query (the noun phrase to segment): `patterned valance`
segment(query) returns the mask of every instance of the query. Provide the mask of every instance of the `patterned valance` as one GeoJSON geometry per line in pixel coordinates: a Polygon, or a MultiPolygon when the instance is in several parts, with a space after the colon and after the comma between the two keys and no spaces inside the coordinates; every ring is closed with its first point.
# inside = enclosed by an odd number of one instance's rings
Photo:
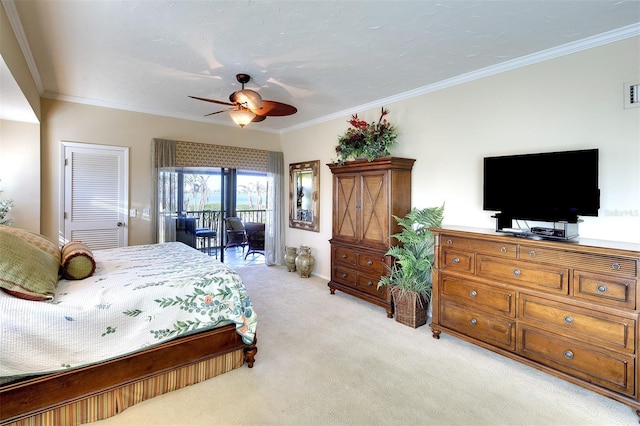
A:
{"type": "Polygon", "coordinates": [[[268,172],[268,151],[237,147],[180,141],[176,141],[176,167],[219,167],[268,172]]]}

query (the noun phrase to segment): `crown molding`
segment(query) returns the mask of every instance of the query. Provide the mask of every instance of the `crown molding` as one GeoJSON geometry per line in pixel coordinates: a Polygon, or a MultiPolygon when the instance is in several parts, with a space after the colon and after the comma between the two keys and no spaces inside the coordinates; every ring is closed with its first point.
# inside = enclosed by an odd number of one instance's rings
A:
{"type": "Polygon", "coordinates": [[[2,5],[4,8],[11,26],[24,57],[39,94],[43,94],[44,90],[42,80],[29,45],[16,9],[14,0],[2,0],[2,5]]]}

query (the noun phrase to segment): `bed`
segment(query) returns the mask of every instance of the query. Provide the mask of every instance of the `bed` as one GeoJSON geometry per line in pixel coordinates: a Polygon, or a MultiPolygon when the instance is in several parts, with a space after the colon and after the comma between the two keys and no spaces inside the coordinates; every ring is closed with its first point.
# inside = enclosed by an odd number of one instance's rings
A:
{"type": "MultiPolygon", "coordinates": [[[[240,277],[231,269],[214,259],[181,243],[145,245],[90,252],[86,246],[51,248],[35,234],[19,232],[2,227],[0,231],[0,349],[0,424],[80,424],[108,418],[139,402],[210,378],[247,364],[251,369],[255,361],[257,316],[240,277]],[[54,289],[25,289],[22,282],[16,284],[16,263],[24,269],[25,259],[53,268],[48,256],[58,257],[54,289]],[[59,272],[66,278],[58,280],[59,272]]],[[[38,281],[22,270],[30,282],[38,281]]]]}

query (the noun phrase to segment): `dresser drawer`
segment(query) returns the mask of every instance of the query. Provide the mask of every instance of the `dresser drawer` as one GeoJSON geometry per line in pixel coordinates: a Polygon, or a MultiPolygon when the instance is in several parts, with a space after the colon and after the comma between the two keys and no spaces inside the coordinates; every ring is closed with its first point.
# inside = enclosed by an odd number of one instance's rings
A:
{"type": "Polygon", "coordinates": [[[474,252],[481,254],[486,254],[504,257],[513,258],[517,258],[517,245],[512,243],[507,243],[487,241],[467,238],[443,234],[440,238],[440,243],[442,247],[449,248],[453,248],[465,251],[474,252]]]}
{"type": "Polygon", "coordinates": [[[515,317],[515,292],[495,287],[483,285],[466,280],[444,276],[441,281],[440,297],[456,301],[465,304],[472,305],[476,308],[489,312],[512,317],[515,317]]]}
{"type": "Polygon", "coordinates": [[[569,265],[574,269],[591,271],[609,274],[635,277],[637,274],[637,260],[628,258],[575,252],[570,252],[523,245],[520,249],[520,259],[563,265],[569,265]]]}
{"type": "Polygon", "coordinates": [[[470,252],[465,252],[457,250],[450,250],[445,247],[442,251],[443,254],[441,264],[442,269],[467,273],[474,274],[475,270],[475,254],[470,252]]]}
{"type": "Polygon", "coordinates": [[[578,271],[574,271],[573,276],[572,293],[574,297],[591,301],[599,304],[630,309],[636,309],[636,291],[637,281],[634,279],[615,277],[607,275],[578,271]]]}
{"type": "Polygon", "coordinates": [[[440,303],[440,324],[458,332],[493,345],[511,350],[515,350],[515,321],[495,315],[490,314],[477,310],[473,307],[456,304],[445,299],[440,303]]]}
{"type": "Polygon", "coordinates": [[[628,395],[635,395],[634,381],[635,361],[633,356],[610,351],[599,350],[555,334],[531,327],[525,324],[518,323],[518,345],[517,352],[529,359],[608,389],[628,395]]]}
{"type": "Polygon", "coordinates": [[[529,295],[520,295],[519,319],[532,323],[541,328],[547,329],[570,338],[616,351],[635,352],[636,321],[632,319],[621,317],[576,306],[560,303],[529,295]]]}
{"type": "Polygon", "coordinates": [[[530,288],[555,294],[568,295],[569,283],[569,272],[567,268],[556,266],[513,261],[486,256],[478,256],[476,260],[476,275],[480,277],[495,279],[508,282],[523,287],[530,288]]]}

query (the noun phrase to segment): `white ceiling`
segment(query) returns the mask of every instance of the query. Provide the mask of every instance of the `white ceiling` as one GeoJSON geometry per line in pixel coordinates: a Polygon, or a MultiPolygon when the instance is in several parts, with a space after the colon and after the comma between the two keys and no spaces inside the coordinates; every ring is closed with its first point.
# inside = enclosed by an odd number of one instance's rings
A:
{"type": "Polygon", "coordinates": [[[640,33],[640,1],[609,0],[571,1],[510,1],[276,1],[248,0],[218,1],[117,1],[45,0],[25,1],[1,0],[19,39],[29,46],[27,56],[43,97],[202,121],[233,125],[227,114],[202,117],[222,108],[186,97],[192,95],[227,101],[229,94],[240,88],[234,74],[249,73],[253,80],[246,86],[259,92],[263,98],[294,105],[299,113],[286,117],[270,117],[260,123],[251,123],[252,128],[268,131],[286,131],[430,91],[447,84],[491,74],[640,33]]]}

